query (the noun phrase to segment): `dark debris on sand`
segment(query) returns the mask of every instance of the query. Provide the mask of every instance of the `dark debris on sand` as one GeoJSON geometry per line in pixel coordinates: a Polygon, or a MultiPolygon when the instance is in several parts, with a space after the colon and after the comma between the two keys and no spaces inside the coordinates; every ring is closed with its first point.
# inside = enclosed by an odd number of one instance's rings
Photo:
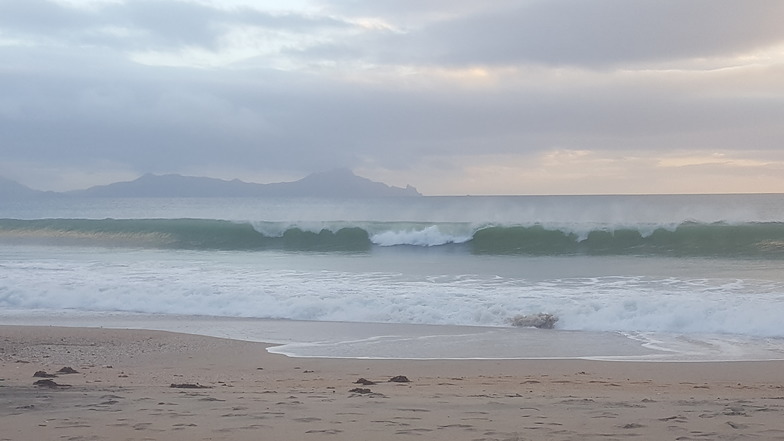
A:
{"type": "Polygon", "coordinates": [[[352,388],[354,389],[350,389],[349,392],[359,394],[370,394],[372,393],[371,389],[367,388],[352,388]]]}
{"type": "Polygon", "coordinates": [[[407,378],[408,377],[401,375],[397,375],[399,376],[395,376],[389,379],[388,382],[407,383],[411,381],[407,378]]]}
{"type": "Polygon", "coordinates": [[[201,385],[197,383],[173,383],[169,386],[172,388],[196,389],[199,389],[210,388],[210,386],[207,386],[201,385]]]}
{"type": "Polygon", "coordinates": [[[363,378],[359,378],[355,383],[355,384],[368,385],[373,385],[377,384],[376,382],[363,378]]]}
{"type": "Polygon", "coordinates": [[[65,384],[59,384],[54,381],[50,379],[44,379],[36,381],[32,384],[39,387],[44,387],[52,389],[62,388],[66,388],[71,387],[71,385],[65,384]]]}

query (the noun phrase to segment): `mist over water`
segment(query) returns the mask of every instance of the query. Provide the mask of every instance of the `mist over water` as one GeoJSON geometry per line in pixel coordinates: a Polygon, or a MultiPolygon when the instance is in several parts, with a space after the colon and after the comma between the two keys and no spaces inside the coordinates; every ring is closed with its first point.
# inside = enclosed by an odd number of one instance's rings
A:
{"type": "Polygon", "coordinates": [[[560,317],[554,332],[617,333],[687,351],[676,336],[686,336],[695,341],[744,341],[784,348],[784,276],[780,270],[784,254],[784,198],[780,195],[703,196],[461,197],[354,200],[158,199],[82,200],[21,204],[0,209],[0,316],[73,313],[133,313],[338,322],[509,328],[512,316],[523,314],[551,313],[560,317]]]}
{"type": "Polygon", "coordinates": [[[94,219],[115,218],[119,219],[186,218],[281,222],[363,221],[388,222],[437,222],[441,223],[574,225],[583,224],[621,226],[650,224],[655,225],[673,225],[688,221],[704,223],[773,222],[784,222],[784,196],[776,194],[741,194],[735,195],[550,196],[484,196],[356,199],[282,198],[176,198],[123,198],[115,199],[93,198],[62,198],[6,202],[0,211],[1,217],[18,219],[64,218],[71,219],[94,219]]]}

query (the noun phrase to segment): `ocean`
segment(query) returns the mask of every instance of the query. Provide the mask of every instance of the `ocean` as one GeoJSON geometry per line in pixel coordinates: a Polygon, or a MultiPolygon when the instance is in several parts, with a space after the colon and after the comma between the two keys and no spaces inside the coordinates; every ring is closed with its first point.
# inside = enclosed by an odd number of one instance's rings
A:
{"type": "Polygon", "coordinates": [[[56,198],[4,203],[0,210],[0,324],[91,326],[157,329],[276,343],[270,351],[304,357],[404,358],[453,359],[580,358],[635,361],[784,360],[784,194],[749,195],[416,197],[372,199],[294,199],[216,198],[152,199],[56,198]],[[549,314],[557,318],[553,329],[512,326],[516,317],[549,314]]]}

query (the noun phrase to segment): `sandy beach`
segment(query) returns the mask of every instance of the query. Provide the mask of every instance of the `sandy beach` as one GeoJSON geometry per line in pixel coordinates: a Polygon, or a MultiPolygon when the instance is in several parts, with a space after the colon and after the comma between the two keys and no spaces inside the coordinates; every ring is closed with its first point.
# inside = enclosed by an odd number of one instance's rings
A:
{"type": "Polygon", "coordinates": [[[0,326],[0,440],[365,440],[604,440],[627,439],[663,440],[784,439],[784,362],[668,363],[604,362],[581,360],[447,360],[433,361],[294,358],[268,353],[265,344],[155,331],[19,326],[0,326]]]}

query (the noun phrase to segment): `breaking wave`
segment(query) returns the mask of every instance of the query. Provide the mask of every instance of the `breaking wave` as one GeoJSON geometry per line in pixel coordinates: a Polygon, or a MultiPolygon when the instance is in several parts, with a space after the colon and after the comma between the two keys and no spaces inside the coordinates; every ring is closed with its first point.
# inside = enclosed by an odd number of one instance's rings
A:
{"type": "Polygon", "coordinates": [[[759,222],[734,224],[687,222],[671,225],[653,225],[647,224],[620,226],[577,224],[573,225],[477,225],[466,223],[380,222],[244,222],[206,219],[44,219],[30,220],[0,219],[0,240],[13,243],[33,243],[65,245],[207,250],[278,250],[336,252],[368,252],[376,247],[447,248],[475,254],[492,255],[647,255],[784,258],[784,222],[759,222]]]}

